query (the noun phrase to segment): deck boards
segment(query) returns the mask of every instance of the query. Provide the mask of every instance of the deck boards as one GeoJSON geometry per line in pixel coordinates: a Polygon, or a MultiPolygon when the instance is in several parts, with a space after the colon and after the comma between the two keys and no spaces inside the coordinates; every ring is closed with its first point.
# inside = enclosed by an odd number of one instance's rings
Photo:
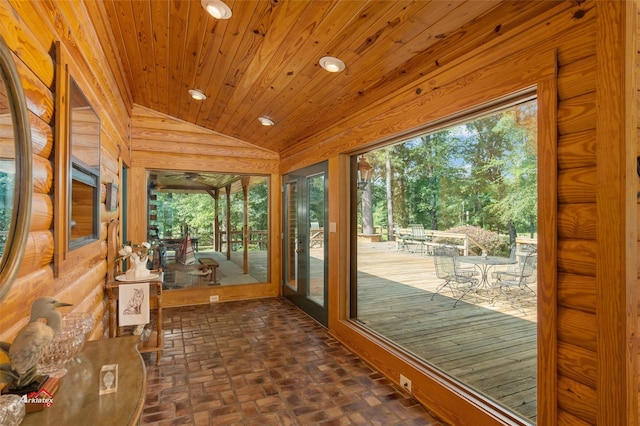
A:
{"type": "Polygon", "coordinates": [[[436,276],[432,257],[417,253],[397,252],[394,243],[360,243],[358,247],[358,321],[417,356],[430,362],[454,377],[527,418],[536,419],[536,385],[537,335],[535,301],[525,306],[524,312],[513,307],[503,299],[493,305],[482,298],[466,297],[453,308],[454,299],[448,290],[431,298],[440,281],[436,276]]]}

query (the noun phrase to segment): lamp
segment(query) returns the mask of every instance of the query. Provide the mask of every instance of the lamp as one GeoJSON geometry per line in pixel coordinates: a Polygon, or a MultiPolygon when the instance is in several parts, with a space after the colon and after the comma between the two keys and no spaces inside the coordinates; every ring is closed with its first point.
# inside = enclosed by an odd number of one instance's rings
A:
{"type": "Polygon", "coordinates": [[[345,68],[345,63],[341,60],[335,57],[327,56],[320,58],[319,63],[321,67],[330,72],[334,73],[343,71],[345,68]]]}
{"type": "Polygon", "coordinates": [[[361,155],[359,160],[357,164],[357,186],[359,190],[364,190],[369,182],[371,177],[372,167],[365,159],[364,155],[361,155]]]}
{"type": "Polygon", "coordinates": [[[201,0],[201,3],[204,9],[212,16],[217,19],[228,19],[232,16],[232,12],[228,5],[226,5],[223,1],[219,0],[201,0]]]}
{"type": "Polygon", "coordinates": [[[258,118],[258,119],[263,126],[273,126],[275,123],[272,119],[266,116],[262,116],[258,118]]]}
{"type": "Polygon", "coordinates": [[[191,96],[193,99],[198,100],[203,100],[207,99],[207,96],[201,91],[197,89],[191,89],[187,91],[191,96]]]}

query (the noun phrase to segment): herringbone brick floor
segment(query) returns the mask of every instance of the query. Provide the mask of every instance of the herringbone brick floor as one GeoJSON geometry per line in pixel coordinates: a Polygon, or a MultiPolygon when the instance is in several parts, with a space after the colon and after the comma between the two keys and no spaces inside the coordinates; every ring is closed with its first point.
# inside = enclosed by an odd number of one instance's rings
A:
{"type": "Polygon", "coordinates": [[[147,363],[148,387],[141,423],[145,425],[288,425],[442,425],[414,400],[400,391],[389,381],[327,334],[326,330],[285,299],[272,298],[168,309],[164,309],[165,349],[159,367],[152,358],[147,363]]]}

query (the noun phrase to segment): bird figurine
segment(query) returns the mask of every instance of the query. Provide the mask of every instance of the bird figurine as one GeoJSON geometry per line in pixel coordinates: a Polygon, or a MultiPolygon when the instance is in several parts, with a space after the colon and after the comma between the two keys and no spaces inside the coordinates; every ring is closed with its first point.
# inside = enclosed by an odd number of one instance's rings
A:
{"type": "Polygon", "coordinates": [[[0,350],[8,355],[9,363],[0,364],[0,378],[10,383],[10,389],[18,389],[26,387],[38,379],[37,368],[38,361],[48,348],[54,337],[62,327],[62,315],[55,308],[73,305],[61,302],[51,297],[40,297],[34,301],[31,307],[30,322],[20,330],[12,343],[0,342],[0,350]]]}

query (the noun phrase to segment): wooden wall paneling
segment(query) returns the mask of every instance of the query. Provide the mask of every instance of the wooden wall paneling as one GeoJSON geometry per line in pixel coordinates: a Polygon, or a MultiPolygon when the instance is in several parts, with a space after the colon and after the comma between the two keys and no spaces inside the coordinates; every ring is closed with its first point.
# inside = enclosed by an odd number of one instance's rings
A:
{"type": "Polygon", "coordinates": [[[209,295],[218,295],[221,302],[272,297],[276,297],[279,293],[278,287],[268,283],[262,284],[240,285],[232,285],[201,288],[188,288],[175,291],[171,291],[163,292],[163,307],[173,307],[186,306],[200,304],[209,304],[209,295]]]}
{"type": "Polygon", "coordinates": [[[576,240],[560,239],[558,242],[558,252],[557,263],[559,272],[564,272],[587,276],[595,276],[597,267],[597,255],[603,250],[598,250],[598,246],[595,241],[583,240],[576,240]]]}
{"type": "MultiPolygon", "coordinates": [[[[596,419],[597,403],[598,399],[598,393],[592,388],[570,379],[566,377],[560,376],[558,380],[558,401],[559,409],[565,411],[590,425],[594,425],[599,424],[596,419]]],[[[612,423],[603,423],[606,424],[614,424],[612,423]]]]}
{"type": "Polygon", "coordinates": [[[15,56],[14,57],[18,71],[20,75],[28,109],[47,123],[52,123],[54,115],[54,102],[52,93],[49,87],[42,83],[37,74],[34,74],[34,71],[26,67],[26,65],[15,56]]]}
{"type": "Polygon", "coordinates": [[[87,80],[81,84],[83,91],[101,119],[101,126],[116,128],[115,134],[127,134],[129,112],[118,93],[113,90],[117,86],[101,47],[89,16],[85,8],[85,2],[52,2],[51,6],[55,8],[51,13],[56,15],[67,25],[63,28],[56,26],[58,37],[65,42],[71,56],[76,69],[74,77],[78,78],[87,76],[87,80]],[[103,67],[97,64],[106,64],[103,67]],[[108,114],[107,111],[114,111],[108,114]]]}
{"type": "Polygon", "coordinates": [[[32,155],[39,156],[49,159],[53,150],[53,131],[50,123],[45,122],[31,112],[29,112],[29,119],[31,131],[32,147],[32,155]]]}
{"type": "Polygon", "coordinates": [[[596,353],[592,351],[561,341],[558,345],[558,373],[562,376],[569,378],[593,389],[596,389],[596,380],[597,368],[596,353]]]}
{"type": "Polygon", "coordinates": [[[595,167],[596,163],[596,140],[595,129],[591,129],[585,131],[563,135],[559,137],[558,146],[558,169],[564,169],[586,167],[595,167]]]}
{"type": "Polygon", "coordinates": [[[178,119],[136,105],[133,110],[132,125],[132,149],[136,151],[156,151],[171,152],[183,154],[200,154],[224,157],[279,159],[278,154],[242,141],[204,129],[178,119]]]}
{"type": "MultiPolygon", "coordinates": [[[[34,192],[32,195],[32,206],[30,226],[30,232],[37,231],[43,231],[45,230],[51,232],[53,217],[52,215],[53,211],[53,203],[51,197],[46,193],[40,193],[34,192]]],[[[53,252],[53,245],[51,248],[53,252]]]]}
{"type": "Polygon", "coordinates": [[[561,67],[558,74],[558,96],[559,100],[564,100],[584,95],[588,93],[595,92],[596,88],[595,78],[596,80],[596,60],[595,55],[591,55],[577,61],[568,63],[561,67]]]}
{"type": "Polygon", "coordinates": [[[558,207],[558,237],[562,239],[576,239],[595,240],[596,234],[596,223],[595,218],[596,208],[594,203],[584,203],[582,204],[560,204],[558,207]]]}
{"type": "Polygon", "coordinates": [[[119,157],[117,156],[117,152],[106,150],[101,147],[100,164],[101,182],[117,182],[120,174],[119,157]]]}
{"type": "Polygon", "coordinates": [[[558,202],[564,204],[583,204],[594,203],[596,198],[593,189],[595,185],[597,176],[596,169],[592,167],[583,167],[581,168],[558,170],[558,202]]]}
{"type": "Polygon", "coordinates": [[[569,413],[565,411],[560,411],[558,414],[558,425],[569,426],[592,426],[592,424],[584,421],[581,419],[576,417],[569,413]]]}
{"type": "Polygon", "coordinates": [[[558,128],[560,135],[564,135],[592,129],[595,129],[596,117],[596,93],[592,92],[562,101],[559,106],[558,113],[558,128]]]}
{"type": "Polygon", "coordinates": [[[274,160],[256,158],[252,159],[242,159],[230,157],[207,157],[195,154],[185,154],[178,156],[169,153],[159,152],[134,152],[132,156],[132,166],[145,166],[149,168],[175,170],[200,171],[212,171],[224,173],[239,172],[246,173],[267,174],[278,170],[278,162],[274,160]]]}
{"type": "Polygon", "coordinates": [[[596,77],[598,114],[596,122],[597,159],[598,169],[596,186],[597,206],[597,241],[602,250],[598,250],[596,311],[598,315],[597,329],[598,363],[597,387],[599,391],[597,405],[597,424],[638,424],[638,358],[637,328],[638,306],[637,276],[638,272],[636,227],[638,219],[636,210],[638,177],[636,159],[626,154],[636,151],[637,112],[635,102],[636,87],[635,64],[636,56],[627,54],[636,48],[636,3],[624,1],[598,3],[596,52],[597,56],[596,77]]]}
{"type": "Polygon", "coordinates": [[[585,312],[571,309],[558,308],[558,342],[569,343],[594,352],[598,349],[596,343],[596,328],[597,318],[595,314],[585,312]]]}
{"type": "MultiPolygon", "coordinates": [[[[90,76],[81,85],[91,104],[101,117],[102,126],[109,127],[113,126],[118,129],[116,134],[127,134],[128,122],[128,114],[122,103],[122,98],[111,92],[111,88],[116,86],[111,79],[109,66],[97,66],[107,60],[100,54],[102,50],[97,43],[97,38],[89,25],[91,21],[84,11],[84,2],[67,3],[55,2],[46,3],[34,2],[10,1],[12,8],[16,10],[24,21],[24,25],[30,28],[38,28],[39,37],[44,48],[44,54],[51,56],[49,50],[53,51],[53,43],[57,40],[62,41],[68,50],[68,55],[73,58],[73,64],[75,68],[75,77],[79,80],[83,80],[85,75],[90,76]],[[104,109],[112,111],[108,114],[103,114],[104,109]],[[97,99],[107,99],[98,103],[97,99]],[[47,17],[55,20],[51,22],[47,17]]],[[[51,69],[52,77],[55,70],[51,69]]]]}
{"type": "Polygon", "coordinates": [[[595,314],[596,284],[596,280],[594,276],[579,275],[562,272],[558,272],[558,306],[576,310],[580,310],[588,313],[595,314]]]}
{"type": "Polygon", "coordinates": [[[36,70],[37,75],[45,86],[51,87],[54,81],[54,69],[53,60],[48,51],[51,46],[51,40],[47,31],[32,31],[40,28],[35,22],[39,23],[40,19],[32,8],[31,2],[15,2],[1,1],[0,6],[0,20],[12,30],[2,32],[3,37],[8,45],[27,67],[32,70],[36,70]],[[26,6],[29,10],[28,13],[21,7],[26,6]]]}
{"type": "Polygon", "coordinates": [[[19,268],[18,276],[26,275],[40,268],[48,267],[53,257],[53,234],[48,230],[30,232],[29,235],[20,269],[19,268]]]}
{"type": "Polygon", "coordinates": [[[49,160],[37,155],[32,155],[33,189],[34,193],[49,194],[53,185],[53,170],[51,162],[49,160]]]}
{"type": "Polygon", "coordinates": [[[32,270],[28,274],[17,277],[8,293],[0,306],[2,313],[0,320],[0,340],[11,342],[15,336],[20,330],[29,320],[31,302],[37,297],[43,294],[43,289],[47,289],[53,281],[53,272],[51,268],[41,268],[32,270]]]}

